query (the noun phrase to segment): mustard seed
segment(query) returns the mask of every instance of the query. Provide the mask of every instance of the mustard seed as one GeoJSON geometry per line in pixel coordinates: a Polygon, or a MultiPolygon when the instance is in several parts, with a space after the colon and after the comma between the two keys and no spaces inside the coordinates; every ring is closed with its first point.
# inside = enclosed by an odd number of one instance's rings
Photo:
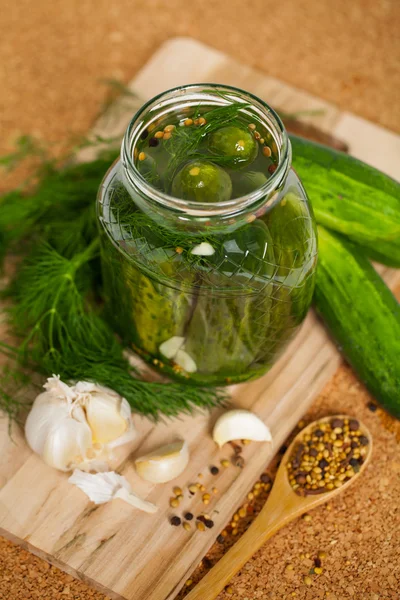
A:
{"type": "Polygon", "coordinates": [[[184,125],[187,126],[191,126],[193,124],[193,120],[189,118],[188,118],[184,120],[184,125]]]}
{"type": "Polygon", "coordinates": [[[201,521],[197,521],[196,524],[196,528],[200,531],[205,531],[206,527],[204,523],[201,521]]]}
{"type": "Polygon", "coordinates": [[[158,139],[162,139],[164,137],[164,133],[163,131],[159,131],[154,134],[154,137],[158,139]]]}
{"type": "Polygon", "coordinates": [[[189,523],[185,521],[183,524],[183,528],[187,531],[190,531],[191,529],[191,527],[189,523]]]}
{"type": "Polygon", "coordinates": [[[270,150],[269,146],[264,146],[262,151],[264,156],[267,157],[271,157],[272,153],[271,148],[270,150]]]}
{"type": "Polygon", "coordinates": [[[146,154],[144,152],[140,152],[138,156],[139,161],[144,161],[146,158],[146,154]]]}

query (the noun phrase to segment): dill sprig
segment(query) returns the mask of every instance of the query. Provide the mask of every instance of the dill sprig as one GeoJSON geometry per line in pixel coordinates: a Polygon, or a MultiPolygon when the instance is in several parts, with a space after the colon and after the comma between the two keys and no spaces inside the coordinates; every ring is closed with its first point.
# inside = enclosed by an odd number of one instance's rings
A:
{"type": "MultiPolygon", "coordinates": [[[[34,368],[46,376],[53,373],[59,374],[62,380],[92,380],[112,388],[125,397],[134,411],[156,420],[161,415],[174,416],[182,412],[191,412],[194,407],[210,408],[223,401],[224,394],[209,388],[188,387],[178,383],[151,383],[140,380],[124,354],[124,347],[119,343],[112,330],[88,297],[92,290],[90,271],[91,262],[98,256],[99,242],[97,238],[87,248],[68,259],[46,244],[39,247],[36,254],[23,262],[10,289],[10,295],[14,301],[9,320],[14,332],[21,337],[21,342],[14,354],[17,364],[22,368],[34,368]]],[[[18,407],[13,405],[11,395],[4,391],[3,406],[10,416],[15,416],[18,407]]]]}
{"type": "MultiPolygon", "coordinates": [[[[34,190],[15,190],[0,198],[0,267],[5,256],[16,253],[25,257],[14,272],[4,293],[13,304],[2,311],[11,332],[19,341],[16,347],[0,341],[0,352],[7,358],[7,365],[0,373],[0,408],[14,420],[24,405],[20,393],[34,378],[35,371],[47,377],[54,373],[66,380],[92,380],[112,388],[125,397],[134,411],[153,419],[192,411],[195,407],[210,408],[223,402],[227,396],[222,391],[176,383],[156,383],[142,381],[125,356],[125,346],[117,338],[101,310],[101,280],[99,260],[99,235],[95,210],[95,199],[99,185],[110,164],[118,154],[112,147],[92,162],[60,168],[32,145],[32,152],[43,159],[40,169],[41,180],[34,190]]],[[[177,128],[177,136],[171,136],[169,174],[190,154],[194,157],[204,136],[236,118],[245,104],[234,103],[205,113],[207,124],[201,128],[177,128]]],[[[157,238],[161,246],[185,246],[184,261],[201,264],[202,258],[191,254],[190,250],[198,241],[193,233],[173,232],[135,210],[130,197],[125,195],[118,208],[120,222],[130,221],[134,233],[151,231],[151,238],[157,238]]],[[[16,153],[3,163],[12,166],[29,154],[29,144],[25,141],[16,153]]],[[[216,247],[219,240],[210,234],[206,239],[216,247]]]]}

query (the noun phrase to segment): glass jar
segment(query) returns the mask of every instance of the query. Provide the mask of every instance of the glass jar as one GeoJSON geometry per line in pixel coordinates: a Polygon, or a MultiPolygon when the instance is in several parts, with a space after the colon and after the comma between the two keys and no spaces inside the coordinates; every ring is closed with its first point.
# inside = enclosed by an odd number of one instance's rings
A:
{"type": "Polygon", "coordinates": [[[291,145],[280,118],[266,103],[246,92],[222,85],[198,84],[173,89],[157,96],[142,107],[129,124],[122,144],[121,155],[105,176],[98,193],[98,214],[101,236],[105,307],[109,319],[124,342],[148,362],[164,373],[189,383],[217,385],[246,381],[260,376],[272,366],[302,322],[309,308],[313,294],[317,254],[316,226],[306,194],[296,174],[291,168],[291,145]],[[266,139],[276,155],[276,161],[262,185],[237,197],[216,202],[185,200],[167,194],[149,181],[137,167],[137,147],[151,132],[172,120],[184,119],[200,108],[205,113],[216,107],[227,106],[234,102],[241,103],[240,112],[266,139]]]}

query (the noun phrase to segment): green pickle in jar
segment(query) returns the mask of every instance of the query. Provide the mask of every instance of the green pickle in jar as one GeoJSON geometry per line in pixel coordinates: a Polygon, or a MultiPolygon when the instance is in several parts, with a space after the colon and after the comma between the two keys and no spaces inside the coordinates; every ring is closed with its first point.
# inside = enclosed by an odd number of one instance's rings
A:
{"type": "Polygon", "coordinates": [[[298,177],[290,167],[290,144],[279,117],[265,103],[245,93],[221,86],[203,86],[197,85],[169,91],[143,107],[131,122],[124,140],[121,159],[108,172],[99,191],[98,212],[102,244],[102,262],[106,312],[122,339],[146,360],[167,375],[195,384],[216,385],[246,381],[260,376],[271,367],[298,329],[310,306],[314,285],[317,251],[316,229],[311,209],[298,177]]]}

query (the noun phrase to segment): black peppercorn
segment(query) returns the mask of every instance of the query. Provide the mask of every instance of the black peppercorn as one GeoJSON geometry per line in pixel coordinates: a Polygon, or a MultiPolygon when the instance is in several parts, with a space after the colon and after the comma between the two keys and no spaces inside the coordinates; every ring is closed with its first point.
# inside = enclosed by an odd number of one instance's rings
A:
{"type": "Polygon", "coordinates": [[[360,436],[359,439],[360,444],[363,446],[369,445],[368,444],[369,442],[367,437],[365,436],[360,436]]]}
{"type": "Polygon", "coordinates": [[[205,519],[204,522],[207,528],[212,528],[214,526],[214,522],[210,519],[205,519]]]}
{"type": "Polygon", "coordinates": [[[179,526],[181,523],[181,519],[177,516],[173,516],[170,520],[171,525],[175,526],[179,526]]]}
{"type": "Polygon", "coordinates": [[[217,538],[217,542],[221,544],[223,544],[225,541],[225,539],[223,535],[219,534],[217,538]]]}
{"type": "Polygon", "coordinates": [[[192,513],[188,512],[186,514],[185,512],[184,518],[188,521],[192,520],[194,516],[193,515],[192,513]]]}
{"type": "Polygon", "coordinates": [[[159,144],[159,140],[157,138],[153,137],[149,139],[149,146],[152,147],[157,147],[159,144]]]}
{"type": "Polygon", "coordinates": [[[211,474],[216,475],[219,473],[219,469],[215,466],[211,466],[210,469],[211,474]]]}
{"type": "Polygon", "coordinates": [[[359,429],[359,422],[355,419],[351,419],[349,422],[349,428],[351,431],[355,431],[359,429]]]}

